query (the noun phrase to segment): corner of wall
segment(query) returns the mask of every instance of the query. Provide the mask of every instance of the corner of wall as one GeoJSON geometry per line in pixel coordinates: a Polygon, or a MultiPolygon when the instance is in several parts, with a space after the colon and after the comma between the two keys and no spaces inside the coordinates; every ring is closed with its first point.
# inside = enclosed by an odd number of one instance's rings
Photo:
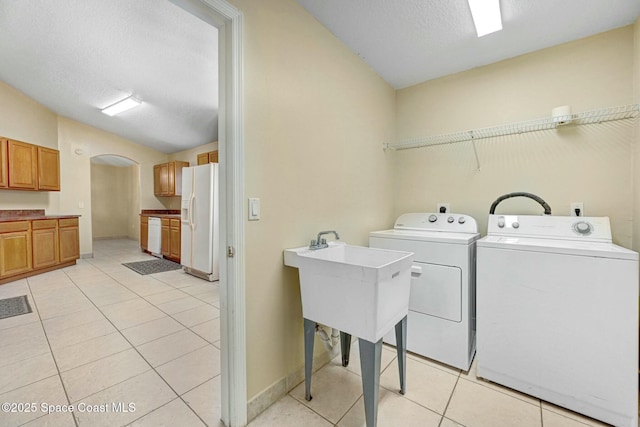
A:
{"type": "MultiPolygon", "coordinates": [[[[632,172],[633,202],[632,229],[632,248],[637,251],[640,247],[640,195],[637,194],[640,189],[640,119],[636,118],[635,123],[633,141],[634,146],[633,153],[632,172]]],[[[633,47],[633,103],[640,103],[640,18],[638,18],[633,26],[634,30],[633,47]]]]}

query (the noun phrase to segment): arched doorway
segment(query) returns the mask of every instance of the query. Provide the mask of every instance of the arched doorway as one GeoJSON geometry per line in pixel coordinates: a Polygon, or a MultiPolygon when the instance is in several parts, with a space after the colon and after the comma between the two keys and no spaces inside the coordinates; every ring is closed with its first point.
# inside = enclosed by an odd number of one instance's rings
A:
{"type": "Polygon", "coordinates": [[[140,168],[138,163],[128,158],[117,155],[100,155],[90,158],[91,168],[91,223],[93,240],[124,238],[135,240],[139,238],[140,186],[140,168]]]}

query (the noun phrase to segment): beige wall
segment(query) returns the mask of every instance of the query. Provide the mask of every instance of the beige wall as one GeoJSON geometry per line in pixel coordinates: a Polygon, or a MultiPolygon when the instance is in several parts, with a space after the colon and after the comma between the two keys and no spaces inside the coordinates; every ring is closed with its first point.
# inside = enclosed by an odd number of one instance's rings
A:
{"type": "MultiPolygon", "coordinates": [[[[435,211],[437,202],[450,202],[452,211],[474,215],[485,233],[490,204],[502,194],[518,191],[532,192],[547,200],[556,215],[568,215],[570,202],[584,202],[586,216],[610,216],[616,243],[631,247],[633,199],[632,180],[632,164],[634,121],[627,120],[481,140],[476,143],[481,169],[477,170],[472,144],[468,142],[394,152],[395,180],[394,213],[435,211]]],[[[461,131],[550,116],[552,108],[569,104],[575,112],[634,103],[632,90],[633,72],[633,27],[629,26],[595,36],[435,80],[397,91],[397,127],[399,140],[417,137],[461,131]]],[[[543,213],[539,205],[527,199],[512,199],[502,203],[496,212],[543,213]]]]}
{"type": "Polygon", "coordinates": [[[267,2],[233,0],[233,4],[244,13],[245,109],[245,196],[261,198],[262,220],[246,223],[247,272],[246,283],[248,399],[252,398],[303,365],[303,331],[297,270],[283,266],[282,249],[306,245],[321,230],[336,229],[345,242],[367,245],[369,231],[389,226],[392,221],[391,200],[392,196],[390,156],[382,151],[381,143],[394,136],[394,90],[333,36],[293,0],[274,0],[267,2]]]}
{"type": "Polygon", "coordinates": [[[140,188],[139,193],[139,205],[136,209],[166,209],[161,201],[153,195],[153,165],[167,161],[168,155],[163,153],[64,117],[59,117],[58,125],[59,139],[58,137],[61,160],[61,186],[63,190],[60,195],[60,211],[67,213],[77,213],[83,215],[80,219],[80,246],[81,254],[92,254],[92,241],[91,220],[92,216],[91,201],[91,176],[90,157],[107,154],[123,156],[139,164],[140,188]],[[79,209],[79,202],[84,203],[85,209],[79,209]],[[76,154],[76,149],[81,150],[81,154],[76,154]]]}
{"type": "MultiPolygon", "coordinates": [[[[57,148],[57,115],[40,104],[5,83],[0,81],[0,132],[1,136],[51,148],[57,148]]],[[[0,191],[0,209],[44,209],[48,212],[59,213],[59,192],[39,192],[17,191],[0,191]]]]}
{"type": "Polygon", "coordinates": [[[133,226],[131,219],[131,207],[133,200],[134,186],[138,186],[133,180],[133,166],[121,167],[95,163],[91,163],[91,199],[92,221],[92,235],[94,239],[124,237],[128,237],[133,226]]]}

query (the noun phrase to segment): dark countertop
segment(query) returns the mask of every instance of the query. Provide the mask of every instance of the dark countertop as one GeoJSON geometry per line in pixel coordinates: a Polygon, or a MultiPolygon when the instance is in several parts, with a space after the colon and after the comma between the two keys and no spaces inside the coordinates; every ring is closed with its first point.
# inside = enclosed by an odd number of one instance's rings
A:
{"type": "Polygon", "coordinates": [[[0,210],[0,222],[12,222],[19,221],[36,220],[57,219],[78,218],[82,215],[65,215],[61,214],[51,215],[47,215],[43,209],[39,209],[35,210],[0,210]]]}
{"type": "Polygon", "coordinates": [[[181,218],[180,214],[180,210],[141,210],[140,216],[165,218],[180,219],[181,218]]]}

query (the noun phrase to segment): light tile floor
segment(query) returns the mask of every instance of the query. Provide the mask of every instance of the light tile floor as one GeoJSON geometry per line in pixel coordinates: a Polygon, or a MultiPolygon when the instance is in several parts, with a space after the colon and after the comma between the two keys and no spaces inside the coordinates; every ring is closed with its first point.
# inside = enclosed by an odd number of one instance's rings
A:
{"type": "MultiPolygon", "coordinates": [[[[475,362],[467,373],[412,354],[407,355],[407,391],[404,396],[399,394],[398,368],[395,348],[384,345],[382,354],[378,422],[378,427],[534,427],[579,427],[608,425],[520,393],[477,378],[475,362]]],[[[249,427],[286,426],[314,426],[365,427],[364,407],[358,355],[359,350],[357,341],[352,344],[350,365],[345,369],[341,365],[340,355],[319,370],[312,377],[312,400],[308,402],[304,399],[304,383],[299,385],[250,423],[249,427]]]]}
{"type": "MultiPolygon", "coordinates": [[[[219,286],[176,271],[142,276],[124,267],[120,263],[149,259],[132,240],[104,240],[94,242],[94,259],[78,260],[78,265],[0,286],[0,298],[27,294],[34,313],[0,320],[0,401],[21,404],[20,412],[0,413],[0,426],[213,426],[220,427],[220,351],[219,286]],[[69,403],[76,405],[75,413],[58,411],[69,403]]],[[[462,427],[569,427],[600,426],[604,424],[539,400],[476,378],[474,364],[468,374],[410,354],[407,361],[407,394],[400,396],[395,350],[385,346],[383,352],[378,426],[462,427]]],[[[273,426],[365,426],[357,341],[352,344],[350,367],[343,368],[338,357],[315,373],[312,379],[312,402],[304,400],[304,384],[299,385],[250,423],[250,427],[273,426]]]]}
{"type": "Polygon", "coordinates": [[[197,426],[220,426],[220,371],[219,286],[217,282],[210,283],[186,274],[180,270],[143,276],[120,264],[153,258],[140,252],[136,241],[121,239],[94,241],[94,258],[81,260],[74,266],[13,282],[0,286],[0,298],[28,295],[33,313],[0,320],[0,403],[15,403],[13,412],[0,412],[0,426],[197,426]],[[61,411],[70,404],[74,405],[75,413],[61,411]]]}

